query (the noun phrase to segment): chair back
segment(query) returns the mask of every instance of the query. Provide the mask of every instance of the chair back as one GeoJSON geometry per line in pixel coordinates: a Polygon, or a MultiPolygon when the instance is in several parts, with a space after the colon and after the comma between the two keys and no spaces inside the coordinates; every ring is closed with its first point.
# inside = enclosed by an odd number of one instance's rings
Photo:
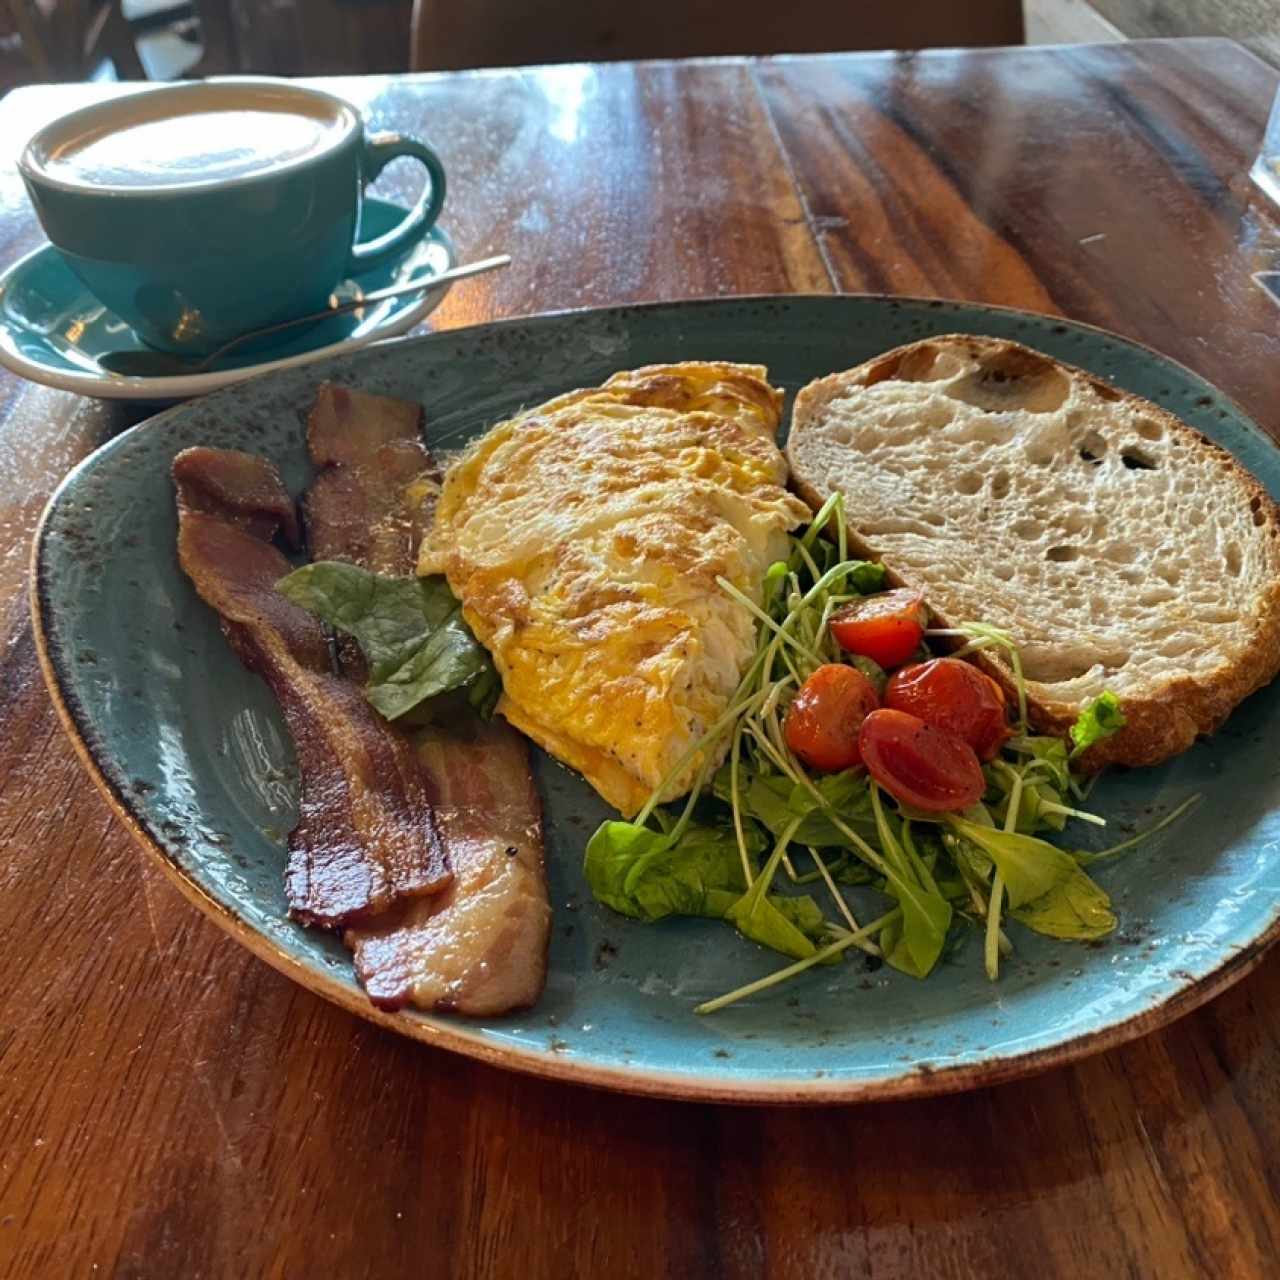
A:
{"type": "Polygon", "coordinates": [[[411,64],[415,71],[548,63],[925,47],[1017,44],[1023,41],[1022,0],[892,0],[892,4],[874,0],[632,0],[415,0],[411,44],[411,64]]]}

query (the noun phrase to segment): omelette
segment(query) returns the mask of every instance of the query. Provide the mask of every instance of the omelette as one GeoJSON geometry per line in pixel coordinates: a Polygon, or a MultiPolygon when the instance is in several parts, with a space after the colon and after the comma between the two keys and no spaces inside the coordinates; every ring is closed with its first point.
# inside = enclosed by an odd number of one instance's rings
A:
{"type": "MultiPolygon", "coordinates": [[[[721,576],[757,604],[767,566],[787,555],[787,533],[809,517],[808,507],[786,490],[787,467],[775,441],[783,398],[761,366],[690,362],[617,373],[600,387],[568,393],[495,426],[458,458],[445,478],[433,526],[421,545],[418,573],[445,575],[475,636],[490,650],[504,687],[498,711],[540,746],[576,770],[626,817],[635,814],[725,710],[754,651],[756,624],[750,609],[716,584],[721,576]]],[[[687,793],[703,768],[720,763],[728,739],[698,751],[665,785],[662,800],[687,793]]]]}

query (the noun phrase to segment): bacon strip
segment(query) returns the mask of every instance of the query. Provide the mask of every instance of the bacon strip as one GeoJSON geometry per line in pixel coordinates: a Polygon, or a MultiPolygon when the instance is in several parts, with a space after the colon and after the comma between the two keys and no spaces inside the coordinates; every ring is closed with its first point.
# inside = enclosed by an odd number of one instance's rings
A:
{"type": "Polygon", "coordinates": [[[450,1010],[472,1016],[493,1016],[535,1004],[544,987],[551,917],[544,872],[540,801],[531,776],[527,742],[502,719],[485,724],[471,716],[469,725],[432,727],[419,736],[418,756],[429,778],[440,829],[456,876],[452,885],[436,898],[414,901],[371,924],[346,930],[344,941],[353,950],[357,974],[374,1004],[391,1010],[409,1003],[424,1009],[450,1010]]]}
{"type": "MultiPolygon", "coordinates": [[[[541,804],[530,773],[528,742],[501,719],[485,723],[466,713],[447,726],[431,725],[416,734],[417,752],[455,879],[441,896],[409,902],[370,925],[345,930],[344,941],[353,950],[357,974],[374,1004],[393,1010],[406,1004],[490,1017],[535,1004],[544,986],[551,917],[544,870],[541,804]]],[[[386,575],[412,574],[418,545],[430,522],[440,476],[420,440],[416,407],[326,385],[321,388],[307,428],[312,458],[325,467],[304,500],[308,534],[315,558],[345,559],[386,575]]]]}
{"type": "Polygon", "coordinates": [[[235,450],[193,448],[185,451],[175,459],[173,474],[179,489],[180,511],[200,511],[235,523],[268,543],[279,531],[289,546],[297,548],[302,542],[295,504],[285,489],[275,468],[259,456],[235,450]]]}
{"type": "MultiPolygon", "coordinates": [[[[322,469],[302,499],[311,557],[315,560],[343,560],[388,576],[411,575],[415,570],[417,549],[430,524],[440,477],[421,439],[422,409],[418,406],[323,383],[308,418],[307,434],[310,456],[322,469]]],[[[339,634],[337,641],[342,670],[354,679],[363,680],[367,670],[357,643],[339,634]]]]}
{"type": "Polygon", "coordinates": [[[424,414],[421,405],[353,390],[327,382],[321,384],[308,419],[307,429],[309,454],[317,466],[340,465],[362,465],[371,460],[381,446],[398,441],[410,441],[420,446],[424,414]]]}
{"type": "Polygon", "coordinates": [[[285,888],[292,916],[303,923],[331,928],[373,919],[403,898],[440,892],[453,879],[434,821],[428,791],[408,742],[376,713],[354,685],[331,672],[328,645],[320,623],[274,590],[291,565],[268,540],[280,525],[287,530],[294,511],[274,466],[252,455],[198,448],[186,450],[175,459],[173,473],[178,492],[180,563],[203,599],[220,614],[225,634],[244,663],[267,681],[280,703],[299,758],[302,780],[299,822],[290,836],[285,888]]]}

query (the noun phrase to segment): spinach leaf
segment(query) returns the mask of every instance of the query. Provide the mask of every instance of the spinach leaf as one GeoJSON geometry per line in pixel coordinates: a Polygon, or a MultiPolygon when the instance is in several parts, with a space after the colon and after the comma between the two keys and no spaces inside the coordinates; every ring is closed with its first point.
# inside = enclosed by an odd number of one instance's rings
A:
{"type": "MultiPolygon", "coordinates": [[[[666,836],[667,846],[647,853],[633,864],[624,881],[624,892],[639,909],[640,918],[652,921],[671,915],[723,917],[728,907],[745,888],[740,854],[732,831],[692,824],[676,840],[666,836]],[[732,896],[726,901],[715,898],[716,891],[730,892],[732,896]]],[[[756,855],[763,849],[764,841],[753,829],[744,829],[749,854],[756,855]]]]}
{"type": "Polygon", "coordinates": [[[952,829],[976,846],[991,859],[1002,875],[1011,909],[1033,902],[1073,876],[1078,869],[1078,864],[1070,854],[1039,838],[1015,832],[1006,832],[972,822],[954,815],[948,815],[948,822],[952,829]]]}
{"type": "Polygon", "coordinates": [[[1011,916],[1035,932],[1061,939],[1092,940],[1105,936],[1116,928],[1117,920],[1110,908],[1109,896],[1077,865],[1074,873],[1038,899],[1010,911],[1011,916]]]}
{"type": "MultiPolygon", "coordinates": [[[[759,821],[777,838],[797,817],[804,819],[791,837],[796,844],[818,847],[849,847],[849,838],[832,823],[827,811],[832,809],[843,822],[861,835],[872,836],[875,830],[866,778],[853,770],[823,776],[813,780],[822,799],[821,804],[807,788],[791,783],[784,775],[756,772],[742,766],[739,771],[739,799],[743,812],[759,821]]],[[[730,775],[727,764],[714,777],[712,787],[714,794],[726,803],[730,802],[730,775]]]]}
{"type": "Polygon", "coordinates": [[[828,931],[823,912],[810,895],[785,896],[774,894],[769,897],[775,908],[808,938],[816,943],[827,939],[828,931]]]}
{"type": "Polygon", "coordinates": [[[356,640],[370,668],[365,696],[386,719],[396,720],[438,694],[465,688],[472,705],[483,714],[490,714],[500,692],[500,682],[487,651],[478,643],[463,618],[460,605],[443,578],[403,578],[378,575],[351,564],[324,560],[302,567],[281,580],[276,588],[288,599],[356,640]]]}
{"type": "Polygon", "coordinates": [[[938,893],[925,891],[900,877],[892,876],[886,881],[885,892],[897,900],[903,911],[901,919],[892,925],[893,932],[887,939],[882,932],[879,941],[886,960],[890,965],[911,976],[924,979],[932,970],[943,951],[952,917],[952,907],[938,893]]]}
{"type": "Polygon", "coordinates": [[[905,820],[895,829],[895,820],[886,812],[877,789],[870,791],[871,803],[882,855],[887,869],[884,891],[897,900],[902,909],[902,917],[893,926],[887,939],[882,935],[880,942],[886,960],[894,967],[912,976],[923,978],[931,972],[942,952],[952,918],[952,908],[939,892],[931,871],[919,854],[905,820]]]}
{"type": "Polygon", "coordinates": [[[669,851],[672,842],[669,836],[647,827],[620,820],[602,822],[586,846],[584,861],[584,874],[595,898],[615,911],[636,918],[647,919],[642,909],[625,890],[627,876],[641,858],[669,851]]]}
{"type": "MultiPolygon", "coordinates": [[[[730,920],[752,939],[798,959],[813,953],[813,942],[825,939],[828,930],[821,910],[811,897],[767,894],[767,881],[756,876],[756,908],[741,906],[752,894],[747,892],[735,836],[731,830],[693,823],[678,836],[623,821],[604,822],[587,845],[584,869],[589,886],[597,900],[624,915],[650,922],[674,915],[699,916],[730,920]]],[[[762,852],[766,841],[753,826],[744,829],[755,876],[755,858],[762,852]]]]}
{"type": "MultiPolygon", "coordinates": [[[[595,898],[622,914],[650,922],[671,915],[711,915],[720,917],[746,887],[734,833],[691,823],[679,837],[617,819],[602,824],[587,844],[583,869],[595,898]],[[731,891],[728,901],[717,904],[719,909],[709,909],[710,894],[731,891]]],[[[758,854],[764,843],[756,831],[746,831],[749,853],[758,854]]]]}
{"type": "Polygon", "coordinates": [[[795,959],[803,959],[815,954],[816,948],[814,944],[780,907],[776,898],[764,891],[765,877],[760,876],[754,886],[731,906],[726,916],[745,937],[795,959]]]}
{"type": "MultiPolygon", "coordinates": [[[[786,847],[786,840],[779,840],[765,866],[742,896],[729,908],[725,918],[734,924],[745,937],[793,958],[802,959],[815,955],[817,948],[795,920],[803,920],[803,914],[793,916],[797,908],[782,908],[781,899],[768,893],[786,847]]],[[[820,921],[820,912],[814,903],[808,917],[812,923],[814,911],[820,921]]]]}
{"type": "Polygon", "coordinates": [[[1127,723],[1117,696],[1109,691],[1105,691],[1083,707],[1069,734],[1074,745],[1069,757],[1074,759],[1089,747],[1115,733],[1127,723]]]}

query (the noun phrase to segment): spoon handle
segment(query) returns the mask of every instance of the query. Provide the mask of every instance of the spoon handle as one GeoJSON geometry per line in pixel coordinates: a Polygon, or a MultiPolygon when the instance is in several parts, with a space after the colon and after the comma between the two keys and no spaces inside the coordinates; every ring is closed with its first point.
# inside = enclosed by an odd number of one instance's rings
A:
{"type": "Polygon", "coordinates": [[[265,336],[299,325],[362,308],[372,303],[427,291],[441,285],[508,266],[512,260],[510,254],[500,254],[492,257],[449,269],[436,275],[401,285],[376,290],[316,312],[293,318],[237,336],[205,357],[193,368],[193,372],[210,365],[243,342],[265,336]]]}

